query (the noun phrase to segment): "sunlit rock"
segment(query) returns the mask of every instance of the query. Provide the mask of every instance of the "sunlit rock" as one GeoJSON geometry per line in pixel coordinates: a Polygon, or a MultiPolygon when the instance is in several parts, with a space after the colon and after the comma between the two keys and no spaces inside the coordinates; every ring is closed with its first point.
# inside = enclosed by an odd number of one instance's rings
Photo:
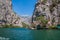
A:
{"type": "MultiPolygon", "coordinates": [[[[46,25],[47,26],[48,25],[49,26],[56,25],[60,24],[60,2],[59,4],[60,0],[38,0],[36,3],[34,11],[32,16],[33,20],[32,18],[32,23],[37,24],[36,21],[37,21],[36,18],[42,15],[44,15],[44,19],[49,21],[48,22],[46,25]]],[[[38,23],[40,23],[39,21],[38,23]]],[[[43,25],[44,25],[44,24],[43,23],[43,25]]]]}
{"type": "Polygon", "coordinates": [[[0,25],[4,25],[7,24],[8,25],[13,24],[11,25],[22,27],[22,24],[20,18],[12,9],[12,0],[0,0],[0,25]]]}

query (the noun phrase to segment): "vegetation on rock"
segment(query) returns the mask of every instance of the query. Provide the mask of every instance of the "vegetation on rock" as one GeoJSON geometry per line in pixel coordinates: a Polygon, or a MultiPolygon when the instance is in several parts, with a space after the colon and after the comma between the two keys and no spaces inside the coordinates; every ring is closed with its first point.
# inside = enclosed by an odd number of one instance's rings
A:
{"type": "Polygon", "coordinates": [[[27,23],[22,22],[23,28],[26,28],[30,26],[26,24],[27,23]]]}
{"type": "Polygon", "coordinates": [[[44,19],[44,16],[42,15],[38,17],[36,17],[37,22],[38,20],[39,22],[42,27],[46,27],[46,25],[48,22],[48,20],[44,19]]]}
{"type": "Polygon", "coordinates": [[[13,26],[11,23],[10,25],[6,24],[4,26],[3,24],[1,28],[20,28],[20,26],[13,26]]]}
{"type": "Polygon", "coordinates": [[[55,25],[53,25],[48,27],[51,29],[54,29],[58,27],[55,25]]]}

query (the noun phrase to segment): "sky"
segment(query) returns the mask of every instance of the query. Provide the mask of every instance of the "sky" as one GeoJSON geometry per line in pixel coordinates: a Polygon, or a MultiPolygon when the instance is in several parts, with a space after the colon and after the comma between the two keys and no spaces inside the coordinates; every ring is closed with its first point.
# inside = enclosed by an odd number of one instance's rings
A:
{"type": "Polygon", "coordinates": [[[35,4],[37,0],[12,0],[12,5],[13,11],[17,13],[18,15],[23,16],[32,16],[35,5],[35,4]]]}

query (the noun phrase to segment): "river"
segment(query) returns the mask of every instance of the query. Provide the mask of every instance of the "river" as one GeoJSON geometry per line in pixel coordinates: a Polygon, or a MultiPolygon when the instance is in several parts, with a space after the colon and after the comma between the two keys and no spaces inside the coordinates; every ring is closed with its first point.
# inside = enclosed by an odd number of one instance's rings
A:
{"type": "MultiPolygon", "coordinates": [[[[0,39],[4,38],[10,38],[8,40],[60,40],[60,30],[50,30],[52,29],[46,30],[47,29],[39,30],[31,30],[23,28],[0,28],[0,39]]],[[[8,39],[4,39],[6,40],[8,39]]]]}

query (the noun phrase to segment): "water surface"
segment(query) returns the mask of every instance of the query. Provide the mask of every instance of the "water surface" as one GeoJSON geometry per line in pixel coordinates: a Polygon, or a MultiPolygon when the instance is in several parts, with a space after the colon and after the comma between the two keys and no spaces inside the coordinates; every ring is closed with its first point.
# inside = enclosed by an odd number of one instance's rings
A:
{"type": "Polygon", "coordinates": [[[0,28],[0,37],[10,38],[8,39],[11,40],[60,40],[60,30],[45,30],[47,29],[41,30],[32,30],[21,28],[0,28]]]}

